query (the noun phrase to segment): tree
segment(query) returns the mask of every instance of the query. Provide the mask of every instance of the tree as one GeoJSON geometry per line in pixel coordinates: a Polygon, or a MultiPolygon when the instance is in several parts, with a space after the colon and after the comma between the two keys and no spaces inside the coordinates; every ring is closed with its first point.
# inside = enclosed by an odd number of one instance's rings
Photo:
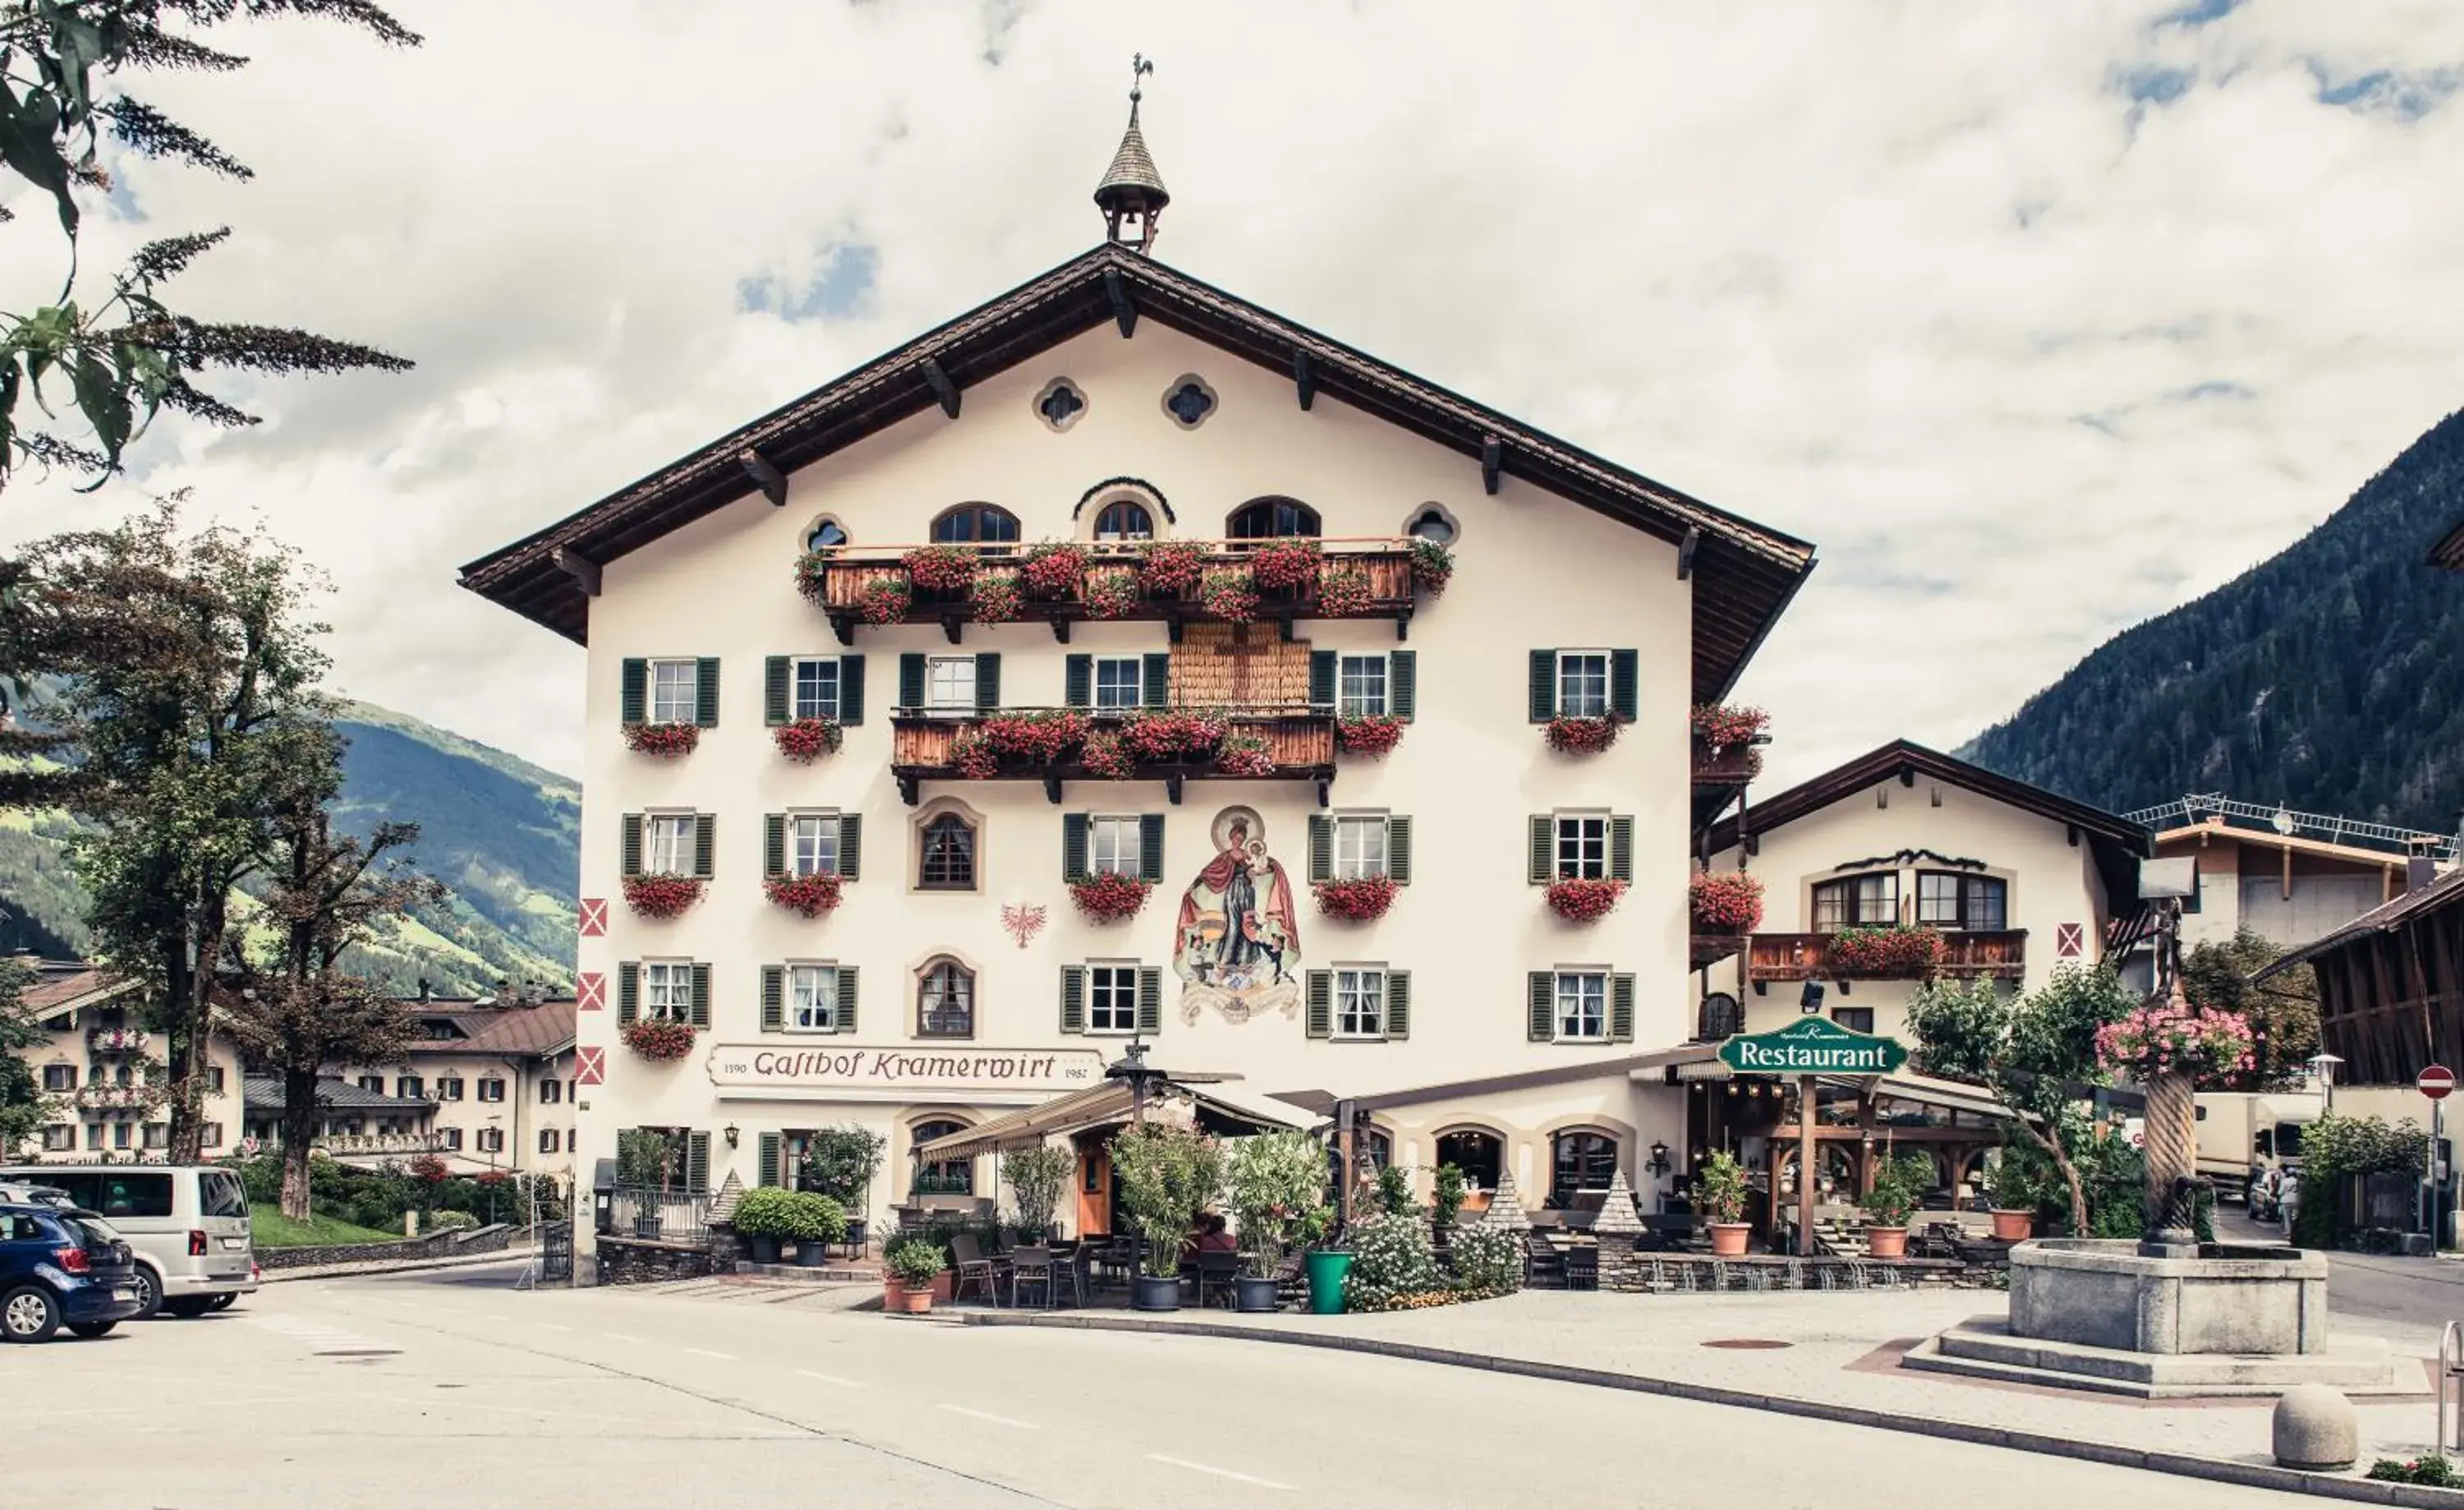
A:
{"type": "Polygon", "coordinates": [[[2290,1088],[2300,1079],[2307,1061],[2321,1051],[2320,999],[2315,975],[2309,965],[2296,966],[2255,984],[2252,977],[2280,957],[2280,951],[2265,938],[2245,926],[2228,943],[2201,943],[2188,951],[2181,969],[2185,994],[2193,1005],[2241,1014],[2249,1023],[2255,1038],[2256,1065],[2242,1080],[2253,1090],[2290,1088]]]}
{"type": "Polygon", "coordinates": [[[22,1051],[42,1042],[44,1035],[39,1026],[22,1006],[22,990],[34,974],[14,961],[0,960],[0,1157],[11,1154],[50,1120],[53,1103],[41,1091],[33,1071],[22,1056],[22,1051]]]}

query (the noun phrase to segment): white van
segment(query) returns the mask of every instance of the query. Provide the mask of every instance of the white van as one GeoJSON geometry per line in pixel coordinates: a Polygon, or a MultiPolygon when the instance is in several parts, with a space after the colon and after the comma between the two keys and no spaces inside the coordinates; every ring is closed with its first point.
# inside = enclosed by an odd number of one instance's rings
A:
{"type": "Polygon", "coordinates": [[[76,1206],[102,1216],[132,1249],[142,1307],[135,1320],[148,1319],[160,1308],[184,1319],[231,1305],[238,1295],[258,1289],[247,1196],[237,1174],[224,1168],[176,1166],[54,1165],[0,1166],[0,1180],[53,1187],[66,1191],[76,1206]]]}

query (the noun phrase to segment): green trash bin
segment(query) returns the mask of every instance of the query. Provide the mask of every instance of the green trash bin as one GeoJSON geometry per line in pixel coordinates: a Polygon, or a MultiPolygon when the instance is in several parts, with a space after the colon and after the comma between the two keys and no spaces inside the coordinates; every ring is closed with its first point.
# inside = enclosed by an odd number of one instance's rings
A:
{"type": "Polygon", "coordinates": [[[1340,1314],[1343,1310],[1343,1281],[1355,1256],[1349,1252],[1317,1251],[1307,1254],[1305,1261],[1309,1289],[1309,1308],[1312,1314],[1325,1315],[1340,1314]]]}

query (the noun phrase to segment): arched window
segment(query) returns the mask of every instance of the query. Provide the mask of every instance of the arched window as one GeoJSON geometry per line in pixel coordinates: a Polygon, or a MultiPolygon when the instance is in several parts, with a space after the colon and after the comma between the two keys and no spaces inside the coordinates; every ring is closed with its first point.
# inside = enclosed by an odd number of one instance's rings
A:
{"type": "Polygon", "coordinates": [[[1408,535],[1442,545],[1452,544],[1460,530],[1451,515],[1438,504],[1430,503],[1414,515],[1407,527],[1408,535]]]}
{"type": "MultiPolygon", "coordinates": [[[[912,1188],[913,1194],[944,1194],[972,1195],[975,1162],[971,1157],[952,1160],[917,1163],[912,1188]]],[[[915,1123],[912,1130],[913,1144],[918,1147],[936,1139],[966,1130],[967,1123],[951,1119],[935,1119],[915,1123]]]]}
{"type": "Polygon", "coordinates": [[[931,526],[930,539],[935,543],[979,544],[1009,544],[1020,540],[1020,524],[1015,517],[998,506],[986,503],[967,503],[946,510],[935,519],[931,526]]]}
{"type": "Polygon", "coordinates": [[[1236,540],[1257,540],[1294,537],[1318,537],[1322,532],[1318,513],[1304,503],[1287,498],[1265,498],[1247,503],[1232,515],[1227,526],[1228,538],[1236,540]]]}
{"type": "Polygon", "coordinates": [[[972,890],[976,887],[976,830],[963,815],[946,811],[926,823],[920,833],[917,884],[919,889],[972,890]]]}
{"type": "Polygon", "coordinates": [[[974,976],[965,966],[945,958],[934,963],[919,976],[917,1034],[926,1037],[969,1038],[973,1037],[974,976]]]}
{"type": "Polygon", "coordinates": [[[808,550],[817,551],[846,545],[850,540],[845,528],[836,520],[825,518],[815,522],[808,532],[805,544],[808,550]]]}
{"type": "Polygon", "coordinates": [[[1144,541],[1154,537],[1153,517],[1144,504],[1133,500],[1122,499],[1105,504],[1099,512],[1094,527],[1094,538],[1099,541],[1119,540],[1144,541]]]}
{"type": "Polygon", "coordinates": [[[1503,1141],[1495,1135],[1480,1130],[1462,1130],[1441,1135],[1436,1142],[1436,1162],[1441,1168],[1450,1164],[1462,1170],[1470,1186],[1479,1190],[1494,1191],[1499,1184],[1503,1168],[1503,1141]]]}
{"type": "Polygon", "coordinates": [[[1613,1135],[1592,1129],[1568,1129],[1552,1137],[1551,1182],[1548,1205],[1559,1209],[1570,1209],[1577,1192],[1608,1189],[1617,1166],[1618,1142],[1613,1135]]]}

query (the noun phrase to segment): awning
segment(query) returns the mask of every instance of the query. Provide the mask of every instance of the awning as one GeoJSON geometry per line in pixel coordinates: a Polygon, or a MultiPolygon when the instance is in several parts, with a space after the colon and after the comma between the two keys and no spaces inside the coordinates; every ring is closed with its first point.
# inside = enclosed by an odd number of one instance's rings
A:
{"type": "Polygon", "coordinates": [[[1823,1084],[1862,1088],[1877,1096],[1998,1119],[2013,1119],[2016,1114],[1994,1099],[1980,1086],[1905,1073],[1874,1077],[1818,1077],[1823,1084]]]}
{"type": "MultiPolygon", "coordinates": [[[[1046,1140],[1130,1120],[1133,1111],[1132,1087],[1121,1081],[1107,1081],[917,1145],[914,1156],[929,1162],[946,1162],[1039,1144],[1046,1140]]],[[[1249,1132],[1299,1129],[1311,1124],[1311,1116],[1300,1108],[1234,1092],[1220,1084],[1194,1085],[1168,1082],[1148,1092],[1151,1104],[1165,1097],[1189,1098],[1202,1113],[1249,1132]]]]}

